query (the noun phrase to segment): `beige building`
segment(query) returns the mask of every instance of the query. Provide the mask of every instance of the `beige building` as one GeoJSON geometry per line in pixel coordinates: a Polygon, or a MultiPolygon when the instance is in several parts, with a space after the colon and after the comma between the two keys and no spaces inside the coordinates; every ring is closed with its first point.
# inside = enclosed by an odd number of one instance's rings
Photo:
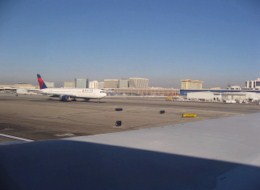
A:
{"type": "Polygon", "coordinates": [[[149,79],[145,78],[129,78],[129,88],[148,88],[149,86],[149,79]]]}
{"type": "Polygon", "coordinates": [[[128,88],[129,86],[129,80],[127,79],[119,79],[119,86],[117,87],[122,88],[128,88]]]}
{"type": "Polygon", "coordinates": [[[186,79],[184,80],[182,80],[181,83],[181,89],[202,89],[202,85],[203,81],[198,80],[194,80],[186,79]]]}
{"type": "Polygon", "coordinates": [[[119,80],[117,79],[105,79],[104,82],[104,88],[113,88],[111,89],[115,88],[119,88],[118,87],[119,80]]]}
{"type": "Polygon", "coordinates": [[[99,85],[98,81],[94,80],[95,81],[90,81],[89,84],[89,88],[98,89],[98,83],[99,85]]]}
{"type": "Polygon", "coordinates": [[[64,82],[64,88],[75,88],[75,81],[71,81],[69,82],[64,82]]]}

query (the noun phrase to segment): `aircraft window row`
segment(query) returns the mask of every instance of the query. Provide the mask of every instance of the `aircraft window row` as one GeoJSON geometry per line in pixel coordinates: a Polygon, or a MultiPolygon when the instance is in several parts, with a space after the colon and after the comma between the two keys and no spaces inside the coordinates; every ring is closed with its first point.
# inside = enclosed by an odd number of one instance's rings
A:
{"type": "Polygon", "coordinates": [[[92,93],[94,91],[91,89],[83,89],[82,92],[87,92],[92,93]]]}

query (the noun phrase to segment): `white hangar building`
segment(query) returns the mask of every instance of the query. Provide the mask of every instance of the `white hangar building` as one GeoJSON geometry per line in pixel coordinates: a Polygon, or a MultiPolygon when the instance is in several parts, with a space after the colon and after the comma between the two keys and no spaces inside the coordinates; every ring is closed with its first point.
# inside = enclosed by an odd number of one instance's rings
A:
{"type": "Polygon", "coordinates": [[[187,93],[187,99],[192,100],[211,101],[221,101],[225,102],[232,101],[241,103],[244,102],[250,102],[259,101],[260,99],[260,93],[250,92],[224,92],[224,93],[205,91],[207,92],[193,92],[187,93]]]}
{"type": "Polygon", "coordinates": [[[187,93],[187,99],[194,100],[210,101],[222,101],[222,98],[221,93],[212,92],[208,91],[204,91],[202,92],[193,92],[187,93]]]}

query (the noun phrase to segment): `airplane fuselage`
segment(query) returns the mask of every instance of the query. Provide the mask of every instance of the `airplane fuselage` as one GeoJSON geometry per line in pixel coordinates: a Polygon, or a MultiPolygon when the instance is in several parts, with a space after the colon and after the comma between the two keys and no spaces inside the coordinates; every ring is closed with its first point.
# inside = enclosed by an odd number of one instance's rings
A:
{"type": "Polygon", "coordinates": [[[72,98],[76,98],[93,99],[100,99],[106,96],[106,93],[102,90],[98,89],[84,88],[48,88],[44,88],[46,89],[42,89],[39,91],[43,94],[51,96],[58,96],[62,97],[63,96],[67,96],[72,98]]]}

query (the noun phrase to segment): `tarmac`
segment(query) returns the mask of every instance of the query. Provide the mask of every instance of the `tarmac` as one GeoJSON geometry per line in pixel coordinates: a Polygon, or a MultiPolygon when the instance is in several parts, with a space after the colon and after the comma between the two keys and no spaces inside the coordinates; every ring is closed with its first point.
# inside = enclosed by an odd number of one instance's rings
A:
{"type": "Polygon", "coordinates": [[[1,94],[0,96],[0,143],[16,140],[5,136],[1,136],[2,134],[36,141],[81,136],[110,133],[146,128],[150,128],[190,122],[201,120],[205,120],[230,116],[260,112],[260,105],[238,104],[209,103],[201,102],[167,102],[164,98],[152,97],[106,97],[100,102],[93,100],[86,102],[81,100],[73,102],[62,102],[57,99],[51,99],[45,96],[33,95],[26,95],[18,96],[1,94]],[[182,113],[195,113],[199,116],[196,118],[182,118],[182,113]],[[122,126],[116,126],[116,121],[121,121],[122,126]],[[116,108],[122,108],[122,111],[116,111],[116,108]],[[160,114],[161,109],[166,113],[160,114]]]}

